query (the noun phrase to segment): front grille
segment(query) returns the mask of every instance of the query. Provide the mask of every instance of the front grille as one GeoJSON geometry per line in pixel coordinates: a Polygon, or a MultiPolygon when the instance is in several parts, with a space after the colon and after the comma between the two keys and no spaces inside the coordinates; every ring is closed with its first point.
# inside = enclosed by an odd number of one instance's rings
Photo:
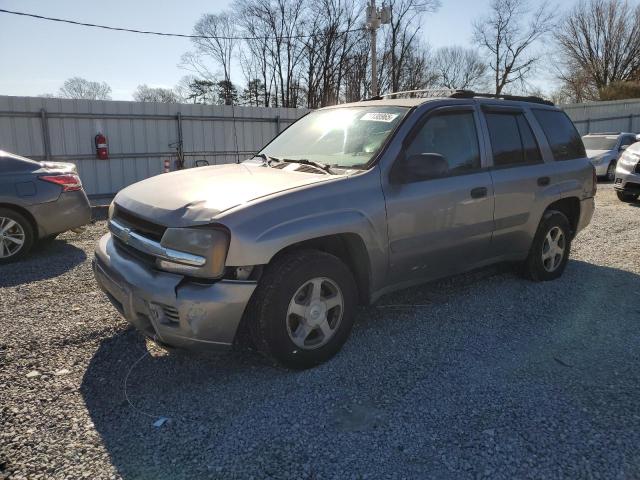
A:
{"type": "Polygon", "coordinates": [[[176,308],[166,305],[162,305],[162,308],[166,318],[170,321],[175,323],[179,323],[179,314],[176,308]]]}
{"type": "Polygon", "coordinates": [[[152,222],[144,219],[129,211],[117,205],[116,204],[112,218],[129,228],[147,237],[157,241],[160,241],[167,227],[152,222]]]}
{"type": "Polygon", "coordinates": [[[114,235],[112,235],[116,249],[122,253],[124,253],[151,267],[155,267],[156,263],[155,264],[156,258],[152,255],[148,254],[141,251],[128,245],[114,235]]]}

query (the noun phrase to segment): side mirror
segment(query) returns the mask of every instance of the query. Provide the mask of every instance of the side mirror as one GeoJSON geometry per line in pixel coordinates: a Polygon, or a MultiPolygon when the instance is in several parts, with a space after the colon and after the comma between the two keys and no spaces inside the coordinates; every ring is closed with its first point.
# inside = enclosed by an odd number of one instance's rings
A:
{"type": "Polygon", "coordinates": [[[626,150],[627,149],[629,145],[623,145],[619,147],[619,151],[621,152],[626,150]]]}
{"type": "Polygon", "coordinates": [[[434,153],[427,153],[425,154],[416,154],[407,156],[400,160],[395,178],[397,183],[410,183],[425,180],[439,178],[446,176],[449,172],[448,164],[446,160],[442,155],[434,153]]]}

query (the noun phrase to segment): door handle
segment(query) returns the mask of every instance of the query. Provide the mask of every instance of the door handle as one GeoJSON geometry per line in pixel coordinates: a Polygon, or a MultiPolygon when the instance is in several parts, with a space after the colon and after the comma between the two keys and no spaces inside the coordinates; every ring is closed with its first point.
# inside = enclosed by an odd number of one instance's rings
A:
{"type": "Polygon", "coordinates": [[[482,198],[487,196],[488,190],[486,187],[479,187],[472,189],[470,193],[472,198],[482,198]]]}
{"type": "Polygon", "coordinates": [[[546,176],[544,177],[539,177],[537,180],[537,185],[540,186],[548,186],[550,183],[550,177],[546,176]]]}

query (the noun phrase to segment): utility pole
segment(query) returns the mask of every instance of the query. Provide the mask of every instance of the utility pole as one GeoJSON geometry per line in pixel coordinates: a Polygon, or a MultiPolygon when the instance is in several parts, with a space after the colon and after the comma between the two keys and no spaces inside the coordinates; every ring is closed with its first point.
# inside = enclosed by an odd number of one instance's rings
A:
{"type": "Polygon", "coordinates": [[[382,8],[377,8],[376,5],[375,0],[371,0],[367,8],[367,23],[366,25],[370,32],[371,40],[371,71],[372,75],[371,84],[371,96],[375,97],[378,95],[377,74],[377,53],[376,49],[377,35],[377,30],[381,24],[389,24],[391,19],[391,8],[383,3],[382,8]]]}

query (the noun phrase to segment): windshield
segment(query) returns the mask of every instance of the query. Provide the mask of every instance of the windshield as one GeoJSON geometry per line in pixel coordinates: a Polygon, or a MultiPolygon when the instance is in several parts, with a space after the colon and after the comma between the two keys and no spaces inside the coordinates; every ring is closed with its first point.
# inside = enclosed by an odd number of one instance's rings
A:
{"type": "Polygon", "coordinates": [[[587,150],[610,150],[614,149],[617,143],[619,137],[604,137],[600,137],[592,136],[594,137],[584,136],[583,141],[584,145],[587,150]]]}
{"type": "Polygon", "coordinates": [[[363,168],[373,157],[409,110],[403,107],[381,106],[377,107],[348,107],[314,111],[292,125],[259,153],[278,159],[305,160],[322,163],[337,167],[354,168],[363,168]]]}

